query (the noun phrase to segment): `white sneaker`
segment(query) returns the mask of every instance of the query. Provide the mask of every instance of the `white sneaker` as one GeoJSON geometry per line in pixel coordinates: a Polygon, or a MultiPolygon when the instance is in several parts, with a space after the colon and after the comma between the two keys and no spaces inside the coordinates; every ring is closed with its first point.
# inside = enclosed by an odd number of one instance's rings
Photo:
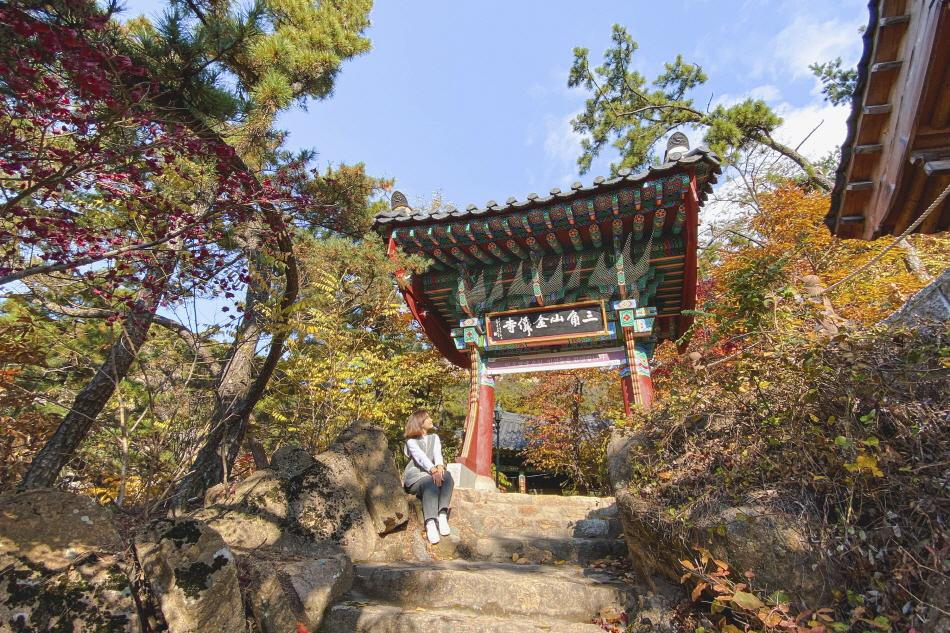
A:
{"type": "Polygon", "coordinates": [[[438,531],[441,536],[450,536],[450,528],[447,519],[447,513],[443,511],[439,513],[438,518],[438,531]]]}
{"type": "Polygon", "coordinates": [[[440,542],[440,537],[438,528],[435,520],[427,520],[426,523],[426,531],[427,537],[430,543],[434,545],[440,542]]]}

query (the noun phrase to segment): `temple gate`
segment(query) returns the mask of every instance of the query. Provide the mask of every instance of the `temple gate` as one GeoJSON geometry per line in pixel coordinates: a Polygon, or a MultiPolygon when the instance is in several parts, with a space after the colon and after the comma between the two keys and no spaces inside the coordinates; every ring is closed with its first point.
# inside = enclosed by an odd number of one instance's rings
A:
{"type": "Polygon", "coordinates": [[[387,239],[391,256],[398,250],[427,257],[431,264],[422,274],[399,274],[397,281],[410,310],[434,346],[451,362],[471,371],[469,405],[459,466],[453,466],[458,486],[495,490],[491,474],[494,375],[591,367],[618,367],[626,412],[634,406],[649,407],[654,397],[649,365],[656,342],[680,337],[690,325],[696,296],[698,211],[721,170],[716,156],[702,148],[690,151],[686,137],[678,132],[670,138],[663,164],[636,175],[622,169],[614,179],[596,178],[589,188],[576,182],[568,192],[552,189],[549,196],[529,195],[526,200],[490,201],[483,207],[437,209],[431,214],[410,208],[403,193],[393,193],[391,209],[376,216],[374,228],[387,239]]]}

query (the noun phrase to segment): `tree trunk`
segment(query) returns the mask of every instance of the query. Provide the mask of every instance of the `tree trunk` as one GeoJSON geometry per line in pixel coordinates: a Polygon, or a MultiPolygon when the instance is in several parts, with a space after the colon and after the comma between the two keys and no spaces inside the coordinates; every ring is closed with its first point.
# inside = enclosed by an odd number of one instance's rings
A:
{"type": "Polygon", "coordinates": [[[251,437],[247,442],[248,448],[251,452],[255,465],[256,470],[264,469],[269,467],[269,461],[263,445],[257,440],[251,437]]]}
{"type": "Polygon", "coordinates": [[[70,409],[53,435],[36,455],[18,487],[22,490],[53,486],[63,467],[72,458],[94,423],[97,417],[114,393],[119,382],[124,379],[146,338],[169,277],[177,264],[177,258],[169,253],[163,261],[148,271],[129,314],[124,318],[119,338],[114,343],[102,365],[98,368],[91,381],[78,393],[70,409]]]}
{"type": "MultiPolygon", "coordinates": [[[[282,354],[286,333],[282,327],[271,333],[270,348],[255,377],[254,369],[257,347],[265,333],[265,318],[260,309],[272,294],[267,281],[273,272],[259,257],[250,257],[251,279],[247,289],[245,312],[218,380],[216,391],[216,402],[205,443],[199,451],[188,472],[178,485],[168,505],[179,510],[196,500],[202,499],[206,490],[212,486],[227,480],[246,433],[251,412],[263,393],[282,354]]],[[[285,283],[278,311],[281,315],[285,314],[296,299],[298,289],[297,270],[289,235],[279,238],[281,254],[285,257],[285,283]]],[[[248,241],[248,253],[254,253],[257,240],[253,236],[248,241]]],[[[264,229],[258,224],[248,230],[251,234],[264,229]]]]}

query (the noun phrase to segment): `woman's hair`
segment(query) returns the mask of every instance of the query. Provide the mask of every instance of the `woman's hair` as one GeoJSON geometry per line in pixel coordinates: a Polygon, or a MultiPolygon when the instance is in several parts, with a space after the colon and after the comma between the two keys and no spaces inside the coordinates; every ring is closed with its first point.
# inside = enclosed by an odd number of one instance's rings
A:
{"type": "Polygon", "coordinates": [[[425,432],[424,431],[423,426],[426,419],[431,417],[427,409],[419,409],[410,415],[407,420],[404,438],[415,438],[423,436],[425,432]]]}

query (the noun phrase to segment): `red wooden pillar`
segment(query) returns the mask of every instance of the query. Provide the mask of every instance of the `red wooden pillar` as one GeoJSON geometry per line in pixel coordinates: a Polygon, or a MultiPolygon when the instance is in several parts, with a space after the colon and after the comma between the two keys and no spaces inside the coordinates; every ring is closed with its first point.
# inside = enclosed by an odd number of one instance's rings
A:
{"type": "MultiPolygon", "coordinates": [[[[684,280],[682,288],[682,312],[695,310],[698,273],[698,216],[700,203],[695,172],[690,173],[690,188],[687,193],[686,198],[685,255],[684,280]]],[[[678,319],[676,336],[682,337],[689,328],[693,322],[693,315],[682,313],[678,319]]],[[[681,352],[685,351],[685,343],[680,348],[681,352]]]]}
{"type": "Polygon", "coordinates": [[[641,348],[633,334],[633,329],[629,327],[622,327],[627,361],[627,366],[621,368],[621,379],[625,413],[629,416],[632,412],[632,406],[637,405],[647,410],[652,406],[653,398],[653,385],[650,370],[649,359],[645,350],[641,348]]]}
{"type": "Polygon", "coordinates": [[[632,406],[634,402],[633,384],[629,365],[621,366],[619,374],[621,382],[624,410],[625,415],[628,417],[632,415],[632,406]]]}
{"type": "Polygon", "coordinates": [[[635,345],[634,354],[634,363],[631,369],[631,381],[634,386],[635,402],[645,409],[651,408],[654,398],[654,391],[651,374],[649,359],[645,350],[639,345],[635,345]]]}
{"type": "Polygon", "coordinates": [[[466,420],[464,441],[458,461],[460,465],[457,484],[460,488],[473,488],[493,491],[496,489],[492,475],[494,399],[494,380],[486,371],[477,347],[470,347],[471,358],[469,406],[469,412],[466,420]]]}

